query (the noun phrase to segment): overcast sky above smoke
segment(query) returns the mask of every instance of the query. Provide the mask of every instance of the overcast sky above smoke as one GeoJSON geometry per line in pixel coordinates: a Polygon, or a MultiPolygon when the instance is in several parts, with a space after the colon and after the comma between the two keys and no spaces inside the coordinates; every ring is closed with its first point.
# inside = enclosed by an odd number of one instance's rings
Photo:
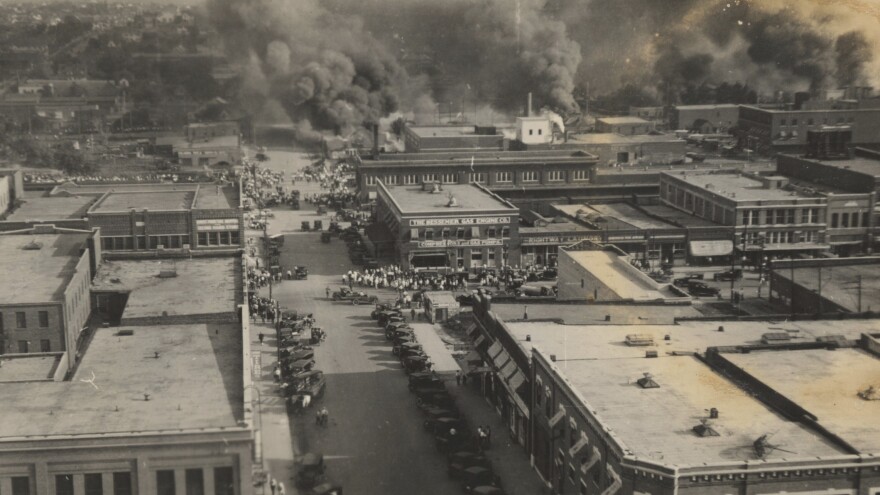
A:
{"type": "Polygon", "coordinates": [[[852,84],[877,84],[880,80],[877,57],[880,46],[880,0],[822,1],[736,0],[207,0],[208,13],[226,42],[227,52],[246,66],[243,98],[253,109],[273,109],[288,116],[304,132],[323,130],[345,133],[397,110],[433,116],[439,105],[449,113],[487,106],[510,114],[522,112],[527,92],[534,92],[536,108],[546,107],[562,112],[577,112],[576,89],[594,95],[612,91],[629,82],[651,91],[675,91],[687,84],[741,82],[764,91],[832,88],[852,84]]]}

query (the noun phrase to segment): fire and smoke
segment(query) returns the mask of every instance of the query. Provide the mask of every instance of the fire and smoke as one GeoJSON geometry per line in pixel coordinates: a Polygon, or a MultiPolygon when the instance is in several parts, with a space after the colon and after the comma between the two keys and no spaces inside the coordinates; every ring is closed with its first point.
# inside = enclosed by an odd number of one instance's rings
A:
{"type": "Polygon", "coordinates": [[[287,115],[304,134],[324,129],[343,134],[399,109],[432,119],[438,109],[452,115],[489,106],[500,112],[521,113],[527,92],[534,92],[536,108],[547,108],[563,115],[579,110],[575,95],[610,93],[625,84],[635,84],[671,101],[686,86],[704,83],[741,82],[761,91],[819,89],[847,85],[880,83],[880,72],[874,53],[880,46],[880,8],[871,5],[878,0],[850,0],[846,2],[766,0],[442,0],[207,0],[208,11],[232,58],[245,62],[243,99],[251,108],[287,115]]]}

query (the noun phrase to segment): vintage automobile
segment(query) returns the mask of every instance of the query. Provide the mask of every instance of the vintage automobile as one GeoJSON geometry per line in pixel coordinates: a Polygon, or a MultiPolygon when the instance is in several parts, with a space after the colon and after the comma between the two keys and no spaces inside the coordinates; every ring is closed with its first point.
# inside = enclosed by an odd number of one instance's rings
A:
{"type": "Polygon", "coordinates": [[[409,381],[408,386],[409,390],[413,391],[417,388],[421,388],[425,387],[432,388],[444,388],[443,381],[438,377],[432,373],[422,372],[410,374],[408,378],[409,381]]]}
{"type": "Polygon", "coordinates": [[[301,224],[301,230],[307,232],[311,230],[311,225],[309,221],[302,221],[301,224]]]}
{"type": "Polygon", "coordinates": [[[331,298],[335,301],[350,301],[353,305],[363,304],[374,304],[377,300],[377,296],[372,296],[360,291],[353,291],[343,286],[340,290],[333,293],[331,298]]]}
{"type": "Polygon", "coordinates": [[[465,469],[473,467],[481,467],[491,471],[492,470],[491,463],[484,455],[478,453],[466,451],[460,451],[452,453],[448,457],[448,467],[447,472],[449,476],[456,479],[460,478],[465,469]]]}
{"type": "Polygon", "coordinates": [[[311,495],[343,495],[343,490],[341,485],[329,483],[323,483],[316,486],[311,490],[311,495]]]}
{"type": "Polygon", "coordinates": [[[412,332],[399,334],[395,336],[391,339],[393,344],[394,345],[398,345],[405,342],[413,342],[413,343],[417,342],[415,335],[412,332]]]}
{"type": "Polygon", "coordinates": [[[691,280],[688,284],[687,289],[688,293],[693,296],[702,297],[700,296],[716,297],[720,294],[720,290],[717,288],[709,286],[703,282],[691,280]]]}
{"type": "Polygon", "coordinates": [[[411,352],[422,352],[423,350],[421,345],[416,342],[402,342],[399,344],[393,345],[392,350],[392,355],[398,356],[402,356],[406,353],[411,352]]]}
{"type": "Polygon", "coordinates": [[[425,411],[432,409],[437,409],[458,410],[454,399],[448,392],[443,391],[430,394],[425,394],[421,397],[417,397],[417,406],[420,410],[425,411]]]}
{"type": "Polygon", "coordinates": [[[440,435],[452,428],[456,429],[456,435],[466,435],[467,431],[467,426],[465,421],[459,417],[451,416],[432,416],[425,419],[424,428],[434,436],[440,435]]]}
{"type": "Polygon", "coordinates": [[[323,229],[323,224],[321,220],[314,220],[313,223],[313,230],[316,231],[322,231],[323,229]]]}
{"type": "Polygon", "coordinates": [[[294,280],[306,280],[308,277],[308,271],[307,267],[303,266],[295,266],[292,271],[292,275],[294,280]]]}
{"type": "Polygon", "coordinates": [[[466,492],[471,492],[476,486],[489,486],[500,487],[500,478],[490,470],[483,467],[476,466],[463,469],[459,479],[462,487],[466,492]]]}
{"type": "Polygon", "coordinates": [[[327,207],[323,205],[319,205],[317,209],[317,214],[320,215],[326,215],[328,212],[327,207]]]}
{"type": "Polygon", "coordinates": [[[416,372],[427,371],[427,362],[428,360],[426,356],[411,356],[402,360],[402,365],[407,374],[416,372]]]}
{"type": "Polygon", "coordinates": [[[398,357],[405,368],[405,361],[412,357],[427,357],[426,355],[420,347],[413,347],[411,348],[406,348],[400,349],[398,353],[398,357]]]}
{"type": "Polygon", "coordinates": [[[425,410],[426,418],[422,426],[428,431],[433,431],[433,426],[437,419],[446,417],[451,418],[456,418],[460,417],[460,413],[454,409],[447,409],[435,407],[430,407],[425,410]]]}
{"type": "Polygon", "coordinates": [[[400,326],[393,328],[389,328],[385,330],[385,336],[387,340],[393,341],[398,337],[410,336],[414,335],[413,329],[407,326],[400,326]]]}
{"type": "Polygon", "coordinates": [[[376,309],[371,312],[371,319],[377,320],[377,324],[381,327],[384,327],[387,323],[387,319],[391,316],[400,316],[402,313],[400,309],[394,308],[392,303],[378,303],[376,309]]]}
{"type": "Polygon", "coordinates": [[[411,330],[409,323],[401,316],[395,316],[393,315],[388,318],[388,321],[384,327],[386,332],[394,332],[398,330],[411,330]]]}
{"type": "Polygon", "coordinates": [[[505,493],[500,487],[488,485],[483,485],[471,488],[468,493],[472,495],[505,495],[505,493]]]}
{"type": "Polygon", "coordinates": [[[309,395],[314,398],[319,398],[323,396],[326,386],[326,380],[322,371],[318,370],[311,370],[292,377],[290,385],[286,392],[289,395],[309,395]]]}
{"type": "Polygon", "coordinates": [[[325,468],[323,454],[307,453],[302,458],[299,469],[296,474],[295,479],[295,483],[297,487],[307,489],[315,487],[319,482],[323,481],[325,468]]]}
{"type": "Polygon", "coordinates": [[[461,419],[449,418],[441,418],[434,424],[432,432],[434,433],[435,446],[440,452],[446,452],[462,450],[463,447],[472,443],[472,437],[467,433],[465,423],[461,419]]]}
{"type": "Polygon", "coordinates": [[[291,362],[282,364],[282,372],[287,376],[294,376],[301,373],[305,372],[310,371],[315,364],[314,359],[303,359],[291,362]]]}
{"type": "Polygon", "coordinates": [[[555,295],[555,287],[550,287],[542,285],[538,286],[523,285],[516,290],[516,297],[530,297],[551,296],[555,295]]]}
{"type": "Polygon", "coordinates": [[[704,276],[701,272],[697,274],[689,274],[685,276],[677,278],[673,280],[673,285],[683,288],[687,288],[690,281],[693,280],[703,280],[704,276]]]}
{"type": "Polygon", "coordinates": [[[309,349],[283,348],[279,350],[279,358],[284,362],[291,362],[300,360],[305,359],[314,359],[314,354],[313,350],[309,349]]]}
{"type": "Polygon", "coordinates": [[[742,279],[743,275],[742,269],[729,269],[722,272],[716,273],[713,276],[713,280],[718,281],[733,281],[742,279]]]}
{"type": "Polygon", "coordinates": [[[331,232],[322,232],[321,236],[320,238],[322,243],[330,243],[332,238],[332,236],[331,232]]]}

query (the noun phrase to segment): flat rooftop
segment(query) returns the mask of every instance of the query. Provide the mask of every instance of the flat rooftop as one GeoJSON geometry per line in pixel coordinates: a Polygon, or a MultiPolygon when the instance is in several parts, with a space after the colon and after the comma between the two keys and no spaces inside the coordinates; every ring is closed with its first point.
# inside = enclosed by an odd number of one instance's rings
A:
{"type": "Polygon", "coordinates": [[[93,206],[90,211],[94,213],[108,213],[127,212],[132,209],[139,210],[146,209],[152,211],[170,211],[189,210],[192,206],[195,194],[193,191],[157,191],[153,192],[111,192],[93,206]]]}
{"type": "Polygon", "coordinates": [[[880,178],[880,160],[862,157],[856,157],[844,160],[818,160],[817,162],[827,166],[851,170],[872,176],[876,178],[880,178]]]}
{"type": "Polygon", "coordinates": [[[798,453],[792,454],[769,448],[765,460],[842,456],[846,453],[819,435],[796,423],[787,420],[692,356],[677,356],[654,359],[634,358],[630,359],[556,362],[558,367],[574,389],[580,393],[596,416],[635,456],[669,466],[691,466],[709,463],[738,462],[757,459],[751,444],[762,435],[771,433],[773,444],[798,453]],[[692,430],[710,407],[718,408],[721,416],[709,424],[720,436],[699,437],[692,430]],[[635,381],[649,372],[660,388],[643,389],[635,381]]]}
{"type": "Polygon", "coordinates": [[[98,198],[98,194],[86,195],[58,196],[43,196],[41,191],[26,191],[23,203],[7,217],[6,221],[52,220],[71,219],[77,219],[85,217],[89,208],[98,198]]]}
{"type": "Polygon", "coordinates": [[[612,125],[635,124],[649,124],[648,121],[639,117],[631,116],[621,116],[617,117],[602,117],[597,119],[597,122],[612,125]]]}
{"type": "Polygon", "coordinates": [[[706,189],[707,184],[711,184],[711,192],[724,196],[735,201],[786,200],[810,197],[799,193],[791,194],[796,191],[764,188],[760,181],[743,175],[731,174],[690,173],[682,172],[664,172],[663,175],[668,175],[700,189],[706,189]]]}
{"type": "MultiPolygon", "coordinates": [[[[863,400],[856,394],[871,386],[880,388],[880,360],[860,349],[848,348],[830,351],[825,350],[759,351],[746,354],[724,354],[723,356],[784,396],[792,400],[817,417],[820,424],[865,454],[880,454],[880,431],[877,427],[877,420],[880,416],[880,401],[863,400]]],[[[801,452],[798,443],[790,442],[791,450],[801,452]]]]}
{"type": "MultiPolygon", "coordinates": [[[[640,304],[636,305],[622,304],[546,304],[534,303],[528,305],[527,311],[530,320],[541,319],[547,320],[552,319],[562,321],[569,325],[607,325],[614,326],[627,325],[670,324],[674,323],[675,318],[705,316],[699,311],[700,306],[690,305],[654,305],[640,304]],[[611,321],[605,321],[605,316],[611,316],[611,321]]],[[[491,310],[507,322],[522,318],[524,311],[523,303],[510,303],[498,300],[493,302],[491,310]]],[[[530,287],[539,283],[529,283],[530,287]]],[[[553,281],[547,284],[552,285],[553,281]]]]}
{"type": "Polygon", "coordinates": [[[0,385],[0,393],[4,398],[0,403],[0,437],[96,434],[229,427],[235,427],[243,415],[243,401],[241,327],[233,322],[191,325],[119,327],[97,329],[73,379],[67,382],[27,383],[7,383],[0,385]],[[120,336],[119,330],[132,330],[134,335],[120,336]]]}
{"type": "Polygon", "coordinates": [[[200,186],[193,205],[193,209],[233,209],[238,207],[238,203],[237,194],[233,188],[206,184],[200,186]]]}
{"type": "Polygon", "coordinates": [[[486,212],[499,212],[516,217],[520,213],[517,208],[503,201],[496,196],[474,185],[452,185],[446,184],[438,194],[428,190],[422,190],[422,186],[387,186],[388,193],[396,203],[402,214],[414,214],[419,213],[453,215],[457,213],[466,213],[470,214],[486,212]],[[459,207],[447,207],[450,193],[455,198],[459,207]]]}
{"type": "Polygon", "coordinates": [[[652,215],[666,219],[674,225],[686,227],[718,227],[713,222],[701,218],[694,215],[690,215],[680,210],[661,204],[659,205],[646,205],[640,206],[644,211],[652,215]]]}
{"type": "Polygon", "coordinates": [[[417,166],[429,168],[436,165],[457,165],[470,166],[472,160],[475,165],[500,164],[508,165],[544,163],[593,163],[597,157],[583,151],[570,148],[551,150],[510,151],[498,150],[488,151],[484,149],[479,150],[423,152],[415,153],[396,153],[382,154],[378,160],[373,160],[366,156],[362,161],[360,167],[417,166]]]}
{"type": "Polygon", "coordinates": [[[649,301],[670,298],[681,298],[670,291],[667,284],[660,284],[639,272],[643,279],[636,276],[624,267],[630,267],[627,259],[615,253],[597,250],[588,250],[586,251],[566,251],[569,256],[597,279],[609,290],[622,299],[641,301],[649,301]]]}
{"type": "Polygon", "coordinates": [[[554,208],[571,217],[575,218],[586,215],[586,219],[600,217],[606,220],[614,220],[618,225],[610,228],[664,229],[675,228],[675,226],[651,217],[630,205],[625,203],[610,203],[608,204],[581,204],[553,205],[554,208]]]}
{"type": "Polygon", "coordinates": [[[75,269],[90,233],[64,233],[62,234],[30,234],[24,235],[14,234],[0,235],[0,270],[3,274],[4,283],[0,285],[0,301],[7,305],[61,301],[63,292],[75,269]],[[38,249],[23,249],[29,245],[42,247],[38,249]]]}
{"type": "Polygon", "coordinates": [[[694,111],[703,110],[726,109],[738,108],[739,104],[705,104],[703,105],[679,105],[675,106],[675,110],[696,110],[694,111]]]}
{"type": "MultiPolygon", "coordinates": [[[[763,334],[770,332],[789,332],[794,343],[815,342],[817,338],[833,335],[842,335],[851,340],[859,339],[862,333],[876,331],[876,321],[858,320],[792,322],[704,322],[690,321],[677,324],[621,324],[612,320],[611,324],[561,324],[545,321],[509,321],[497,309],[503,305],[493,304],[492,311],[504,318],[511,334],[522,348],[529,352],[533,346],[548,354],[556,354],[558,361],[609,360],[644,357],[646,350],[654,350],[661,356],[680,354],[704,353],[708,347],[722,347],[744,345],[759,345],[763,334]],[[653,340],[653,346],[630,346],[625,344],[626,336],[631,334],[650,336],[653,340]],[[725,332],[718,332],[718,326],[724,326],[725,332]],[[532,340],[526,341],[527,335],[532,340]]],[[[537,318],[533,312],[539,305],[529,305],[529,319],[537,318]]],[[[515,305],[520,312],[518,317],[522,315],[522,305],[515,305]]],[[[660,308],[648,306],[651,310],[660,308]]],[[[639,306],[629,306],[635,310],[639,306]]],[[[560,305],[544,305],[554,307],[560,305]]]]}
{"type": "Polygon", "coordinates": [[[195,191],[199,186],[199,184],[158,183],[133,183],[129,184],[115,183],[85,184],[81,185],[71,181],[56,185],[49,194],[53,196],[68,194],[76,195],[99,194],[103,194],[107,192],[115,192],[119,193],[128,192],[166,192],[195,191]]]}
{"type": "MultiPolygon", "coordinates": [[[[488,136],[501,137],[502,134],[499,132],[493,135],[483,135],[477,134],[474,125],[464,125],[460,126],[454,125],[441,125],[439,126],[406,126],[410,131],[417,136],[422,138],[441,137],[460,137],[465,136],[469,137],[480,136],[488,136]]],[[[484,126],[488,128],[493,126],[484,126]]]]}
{"type": "MultiPolygon", "coordinates": [[[[880,310],[880,263],[876,264],[862,264],[844,265],[821,267],[821,293],[823,298],[831,301],[843,307],[852,312],[858,312],[859,300],[859,280],[861,280],[861,293],[862,311],[880,310]]],[[[818,292],[820,275],[818,267],[802,267],[794,269],[794,281],[798,285],[818,292]]],[[[778,269],[775,274],[787,280],[791,280],[791,269],[778,269]]]]}
{"type": "MultiPolygon", "coordinates": [[[[18,355],[13,357],[5,356],[0,356],[0,383],[30,381],[51,380],[61,358],[61,354],[35,354],[31,355],[18,355]]],[[[0,393],[2,393],[2,385],[0,385],[0,393]]]]}
{"type": "Polygon", "coordinates": [[[119,260],[103,261],[92,282],[92,291],[124,292],[129,294],[122,319],[158,316],[164,314],[172,316],[211,314],[234,312],[236,301],[236,296],[241,289],[239,261],[233,257],[167,260],[119,260]],[[175,270],[178,276],[166,278],[159,278],[160,271],[175,270]]]}
{"type": "MultiPolygon", "coordinates": [[[[680,142],[684,144],[684,140],[672,134],[648,134],[629,136],[613,133],[587,133],[585,134],[577,134],[569,136],[568,144],[577,143],[592,145],[613,144],[632,144],[651,143],[674,142],[680,142]]],[[[647,121],[642,121],[647,124],[647,121]]]]}

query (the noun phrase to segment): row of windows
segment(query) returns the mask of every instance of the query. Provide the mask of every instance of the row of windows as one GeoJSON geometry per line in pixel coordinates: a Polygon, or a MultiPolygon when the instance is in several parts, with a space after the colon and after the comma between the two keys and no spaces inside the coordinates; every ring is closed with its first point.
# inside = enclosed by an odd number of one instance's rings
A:
{"type": "Polygon", "coordinates": [[[237,231],[222,231],[200,232],[198,234],[198,246],[235,246],[239,245],[239,232],[237,231]]]}
{"type": "MultiPolygon", "coordinates": [[[[28,322],[27,313],[23,311],[17,311],[15,314],[16,329],[24,329],[28,328],[28,322]]],[[[48,311],[37,311],[37,321],[39,328],[49,328],[49,316],[48,311]]],[[[3,314],[0,312],[0,333],[4,330],[3,314]]]]}
{"type": "MultiPolygon", "coordinates": [[[[430,174],[421,174],[387,175],[380,177],[368,174],[365,179],[366,185],[371,186],[376,184],[377,178],[381,178],[382,182],[387,185],[400,185],[402,180],[402,185],[413,185],[436,182],[447,184],[455,184],[459,183],[458,174],[452,173],[439,174],[434,173],[430,174]]],[[[566,180],[566,171],[560,170],[546,171],[547,182],[562,182],[566,180]]],[[[495,183],[512,183],[514,179],[514,172],[508,171],[495,172],[495,183]]],[[[540,178],[540,171],[523,171],[520,177],[520,182],[538,182],[540,178]]],[[[486,183],[488,173],[482,172],[473,172],[468,174],[468,183],[486,183]]],[[[571,181],[589,181],[589,170],[573,170],[571,174],[571,181]]]]}
{"type": "Polygon", "coordinates": [[[860,227],[858,226],[867,227],[868,225],[869,217],[869,213],[851,212],[853,213],[831,213],[831,228],[841,228],[860,227]],[[861,224],[860,221],[860,214],[861,216],[861,224]]]}
{"type": "MultiPolygon", "coordinates": [[[[814,208],[802,209],[799,221],[796,215],[797,209],[788,208],[788,209],[765,210],[763,224],[771,224],[775,225],[788,224],[801,224],[820,223],[821,221],[819,208],[814,208]]],[[[758,225],[762,224],[760,217],[760,210],[743,210],[743,225],[758,225]]]]}
{"type": "MultiPolygon", "coordinates": [[[[851,116],[847,117],[837,117],[834,123],[836,124],[853,123],[855,119],[851,116]]],[[[817,120],[813,118],[806,118],[806,125],[811,126],[816,124],[817,120]]],[[[797,118],[791,118],[791,126],[796,126],[800,123],[797,118]]],[[[780,119],[780,126],[788,126],[787,119],[782,118],[784,119],[780,119]]],[[[823,118],[822,125],[829,125],[829,118],[823,118]]]]}
{"type": "MultiPolygon", "coordinates": [[[[206,493],[203,469],[185,469],[183,493],[187,495],[234,495],[235,491],[234,473],[231,467],[219,467],[213,469],[214,492],[206,493]]],[[[83,475],[84,495],[132,495],[134,488],[132,484],[132,476],[130,472],[113,472],[112,477],[112,486],[109,491],[104,491],[103,473],[87,473],[83,475]]],[[[174,470],[158,470],[156,474],[156,495],[176,495],[177,490],[174,470]]],[[[54,476],[55,486],[55,495],[75,495],[74,474],[58,474],[54,476]]],[[[11,478],[11,495],[29,495],[33,494],[31,479],[26,476],[16,476],[11,478]]]]}
{"type": "MultiPolygon", "coordinates": [[[[184,493],[187,495],[233,495],[235,492],[233,470],[229,467],[213,468],[214,486],[214,494],[206,494],[203,470],[199,468],[191,469],[186,469],[184,479],[185,485],[184,493]]],[[[173,470],[161,470],[156,472],[157,495],[176,495],[177,491],[176,485],[175,474],[173,470]]]]}
{"type": "MultiPolygon", "coordinates": [[[[449,228],[444,228],[438,232],[434,229],[413,229],[411,235],[411,239],[430,240],[435,239],[435,235],[439,235],[438,239],[465,239],[480,238],[479,229],[475,227],[472,229],[458,228],[454,231],[449,228]]],[[[497,238],[500,234],[500,238],[510,238],[510,227],[503,227],[499,229],[495,227],[490,227],[485,230],[487,238],[497,238]]]]}
{"type": "Polygon", "coordinates": [[[745,243],[751,245],[759,245],[763,243],[772,244],[785,244],[789,243],[814,242],[819,241],[817,233],[813,231],[798,232],[786,231],[778,232],[749,232],[745,234],[745,243]]]}
{"type": "MultiPolygon", "coordinates": [[[[15,352],[25,354],[29,353],[31,348],[31,341],[27,340],[18,340],[17,343],[17,348],[15,352]]],[[[39,352],[44,353],[52,352],[51,345],[51,341],[47,339],[42,339],[38,342],[40,343],[40,348],[39,352]]],[[[0,346],[0,354],[4,354],[7,350],[0,346]]],[[[10,342],[8,345],[9,346],[8,350],[12,351],[12,345],[10,342]]]]}
{"type": "Polygon", "coordinates": [[[174,249],[178,249],[191,243],[188,235],[163,235],[161,236],[142,236],[134,237],[130,236],[108,237],[102,237],[102,248],[109,251],[114,250],[133,250],[137,249],[141,250],[149,248],[156,250],[160,244],[165,248],[174,249]]]}

